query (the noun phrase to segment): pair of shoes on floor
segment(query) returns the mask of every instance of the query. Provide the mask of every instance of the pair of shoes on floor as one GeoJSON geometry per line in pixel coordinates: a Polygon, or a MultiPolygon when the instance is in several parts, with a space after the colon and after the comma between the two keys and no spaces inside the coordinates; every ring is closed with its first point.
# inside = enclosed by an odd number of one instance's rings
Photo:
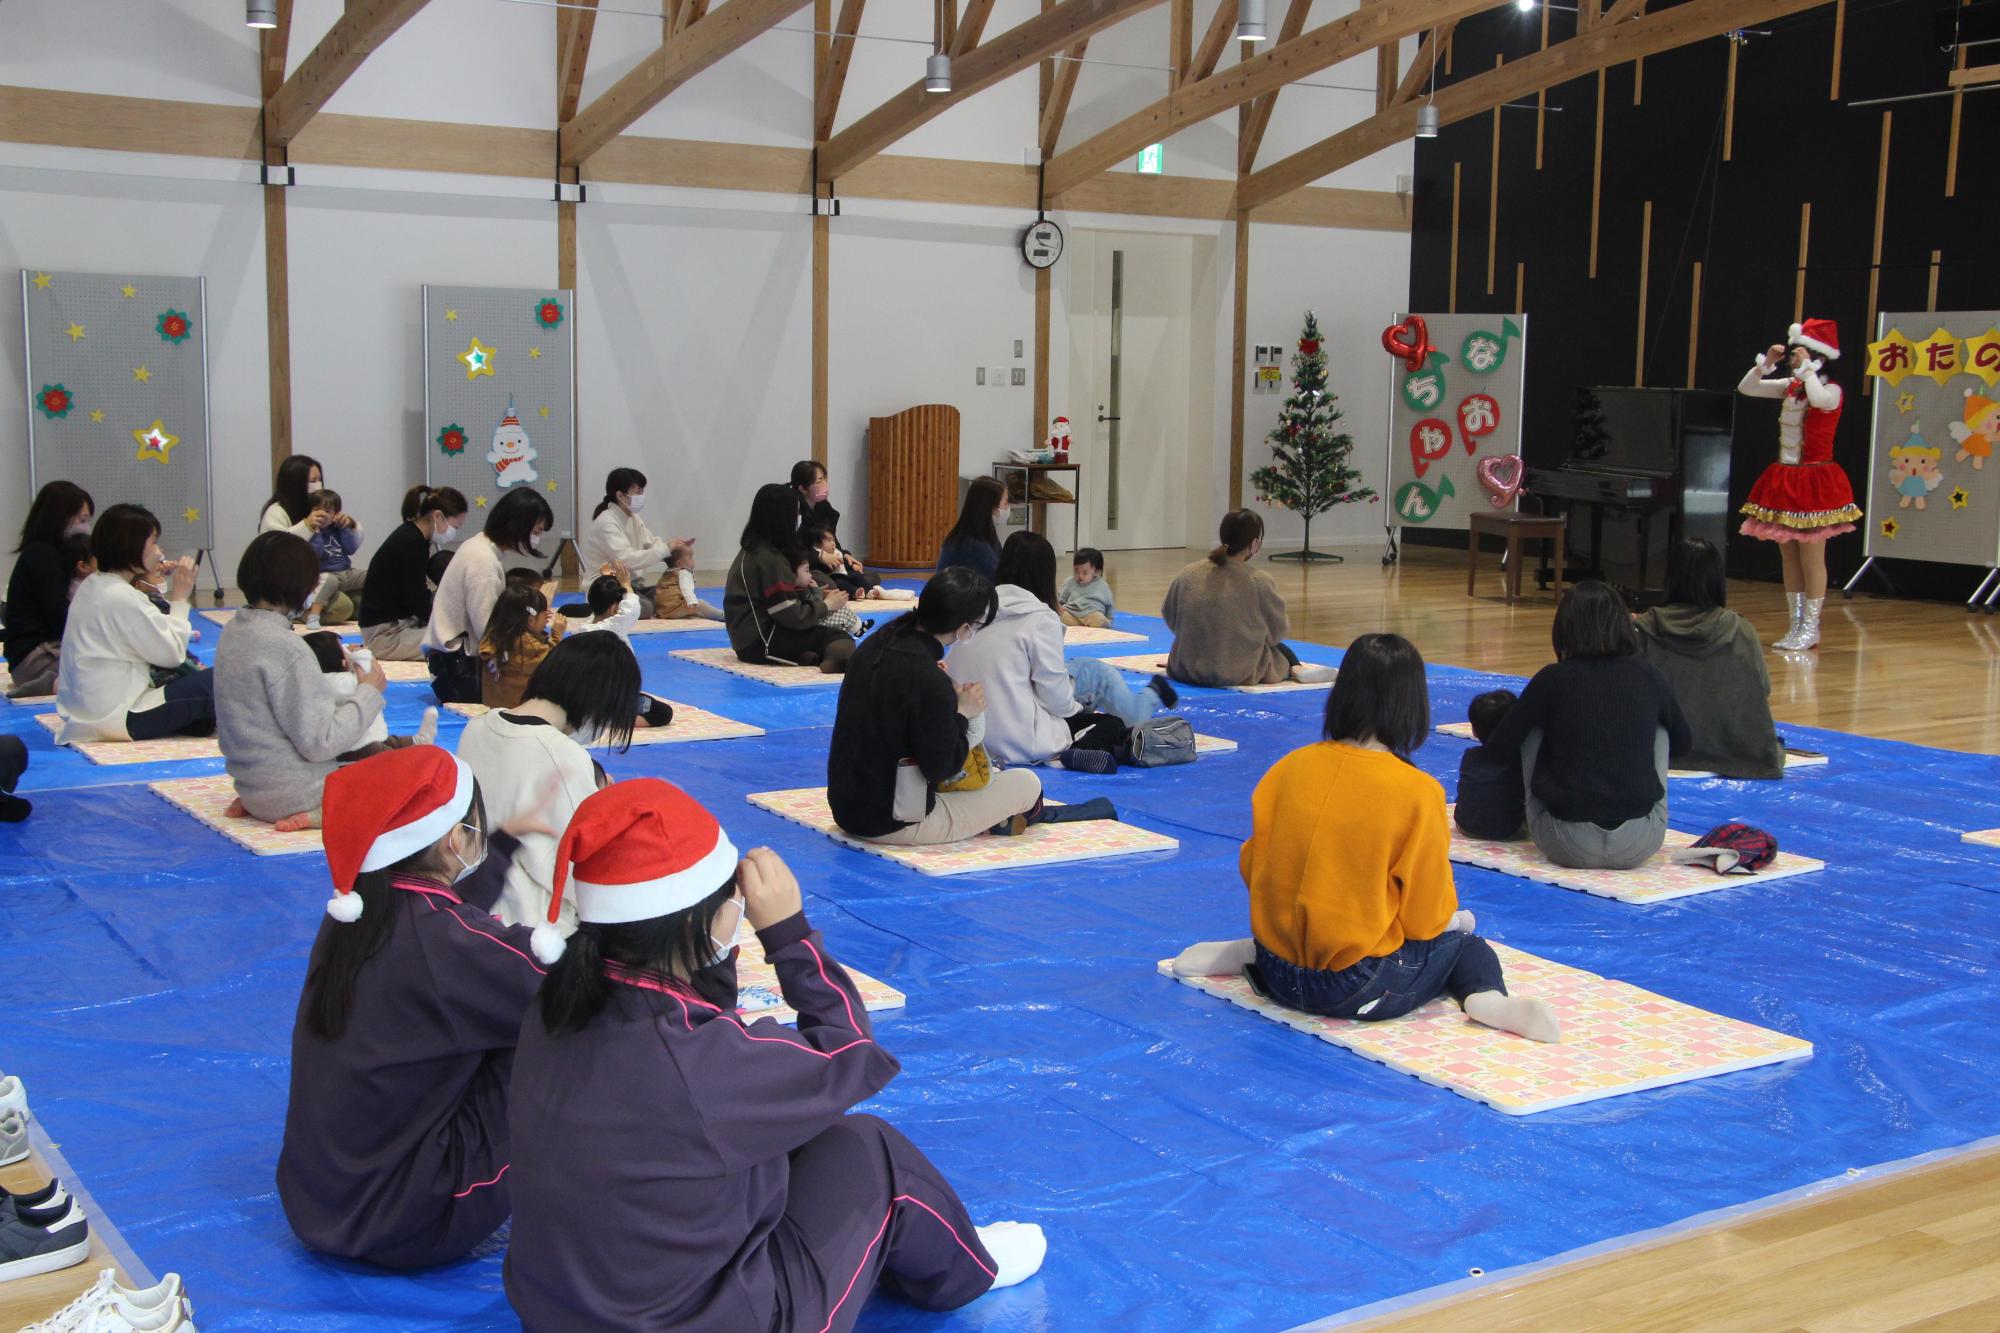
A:
{"type": "Polygon", "coordinates": [[[30,1153],[28,1127],[29,1117],[23,1101],[20,1108],[0,1110],[0,1167],[8,1166],[26,1160],[30,1153]]]}
{"type": "Polygon", "coordinates": [[[1066,770],[1103,775],[1115,773],[1118,768],[1118,762],[1114,754],[1108,751],[1070,747],[1054,757],[1066,770]]]}
{"type": "Polygon", "coordinates": [[[90,1243],[88,1223],[80,1206],[56,1185],[37,1193],[23,1196],[0,1194],[0,1283],[50,1273],[82,1263],[88,1258],[90,1243]],[[47,1202],[37,1208],[33,1201],[46,1197],[47,1202]]]}
{"type": "MultiPolygon", "coordinates": [[[[16,1076],[0,1075],[0,1117],[12,1112],[18,1113],[23,1119],[30,1117],[30,1113],[24,1083],[16,1076]]],[[[4,1159],[0,1159],[0,1166],[5,1164],[4,1159]]]]}
{"type": "Polygon", "coordinates": [[[179,1274],[170,1274],[152,1287],[136,1290],[119,1285],[113,1268],[100,1271],[96,1282],[67,1306],[42,1321],[27,1326],[22,1333],[197,1333],[192,1307],[179,1274]]]}

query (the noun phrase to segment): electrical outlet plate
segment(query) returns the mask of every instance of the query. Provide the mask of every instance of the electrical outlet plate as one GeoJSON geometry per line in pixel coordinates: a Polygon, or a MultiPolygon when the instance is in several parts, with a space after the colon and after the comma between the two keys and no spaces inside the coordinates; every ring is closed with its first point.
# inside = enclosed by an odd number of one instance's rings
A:
{"type": "Polygon", "coordinates": [[[993,367],[989,373],[989,383],[996,387],[1006,387],[1007,383],[1005,367],[993,367]]]}
{"type": "Polygon", "coordinates": [[[1024,340],[1020,339],[1013,340],[1013,356],[1017,359],[1023,358],[1024,353],[1024,340]]]}
{"type": "Polygon", "coordinates": [[[982,386],[986,384],[986,370],[983,366],[975,368],[975,381],[976,385],[982,386]]]}
{"type": "Polygon", "coordinates": [[[1025,367],[1014,367],[1011,372],[1011,386],[1025,386],[1027,379],[1025,367]]]}

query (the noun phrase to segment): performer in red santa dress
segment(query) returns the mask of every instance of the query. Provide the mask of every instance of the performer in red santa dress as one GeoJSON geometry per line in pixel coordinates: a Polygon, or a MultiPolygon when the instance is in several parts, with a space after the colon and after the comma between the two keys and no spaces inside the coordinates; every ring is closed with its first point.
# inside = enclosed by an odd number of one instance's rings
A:
{"type": "Polygon", "coordinates": [[[1761,355],[1737,387],[1743,395],[1782,399],[1779,423],[1780,458],[1763,471],[1742,507],[1742,534],[1779,543],[1791,617],[1789,631],[1772,645],[1781,650],[1809,650],[1820,643],[1821,611],[1827,588],[1825,544],[1829,538],[1852,531],[1861,517],[1848,476],[1833,459],[1833,442],[1843,403],[1842,388],[1823,376],[1824,364],[1840,357],[1835,321],[1813,319],[1789,328],[1790,352],[1776,344],[1761,355]]]}

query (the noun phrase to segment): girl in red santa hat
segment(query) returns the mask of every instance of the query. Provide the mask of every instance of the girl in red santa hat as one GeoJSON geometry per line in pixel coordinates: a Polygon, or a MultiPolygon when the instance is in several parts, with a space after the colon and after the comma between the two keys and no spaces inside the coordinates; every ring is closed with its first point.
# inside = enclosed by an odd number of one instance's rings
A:
{"type": "Polygon", "coordinates": [[[1760,475],[1742,508],[1742,534],[1779,543],[1791,617],[1788,632],[1772,645],[1781,650],[1809,650],[1820,643],[1821,611],[1827,588],[1825,544],[1829,538],[1852,531],[1862,515],[1845,472],[1833,459],[1833,441],[1843,402],[1842,389],[1823,374],[1826,363],[1840,357],[1835,321],[1814,319],[1790,326],[1790,352],[1775,343],[1757,360],[1738,386],[1742,395],[1782,399],[1779,422],[1780,458],[1760,475]]]}
{"type": "Polygon", "coordinates": [[[538,956],[551,965],[537,1008],[523,1023],[510,1092],[514,1216],[504,1278],[509,1299],[526,1329],[577,1333],[671,1328],[683,1333],[850,1329],[879,1280],[922,1309],[949,1310],[1034,1274],[1046,1249],[1040,1227],[1009,1222],[975,1228],[956,1192],[920,1150],[886,1122],[850,1109],[879,1093],[900,1067],[876,1041],[860,993],[806,919],[798,881],[774,852],[758,848],[742,859],[710,811],[660,779],[635,779],[601,790],[581,803],[561,839],[549,923],[534,932],[538,956]],[[755,929],[797,1028],[737,1014],[737,946],[745,920],[755,929]],[[565,943],[556,928],[567,882],[578,926],[565,943]]]}

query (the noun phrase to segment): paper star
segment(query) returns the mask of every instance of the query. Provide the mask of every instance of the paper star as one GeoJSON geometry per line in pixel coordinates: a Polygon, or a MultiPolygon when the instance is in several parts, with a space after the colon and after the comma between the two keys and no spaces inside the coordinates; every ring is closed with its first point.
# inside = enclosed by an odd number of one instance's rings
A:
{"type": "Polygon", "coordinates": [[[1883,537],[1890,540],[1894,540],[1899,532],[1899,526],[1895,519],[1889,518],[1882,521],[1879,529],[1883,537]]]}
{"type": "Polygon", "coordinates": [[[133,285],[128,283],[121,288],[121,295],[125,298],[129,299],[135,297],[137,293],[137,288],[133,285]]]}
{"type": "Polygon", "coordinates": [[[1954,489],[1950,496],[1951,507],[1955,510],[1967,508],[1970,500],[1970,494],[1964,487],[1954,489]]]}
{"type": "Polygon", "coordinates": [[[145,366],[142,365],[134,368],[133,373],[135,381],[143,383],[149,382],[151,371],[145,366]]]}
{"type": "Polygon", "coordinates": [[[540,359],[542,354],[540,347],[531,347],[528,354],[531,359],[540,359]]]}
{"type": "Polygon", "coordinates": [[[134,429],[131,433],[140,445],[136,458],[141,461],[151,459],[163,465],[168,464],[171,449],[180,442],[180,438],[166,431],[162,419],[156,419],[149,428],[134,429]]]}
{"type": "Polygon", "coordinates": [[[444,319],[448,322],[455,322],[459,319],[458,312],[454,309],[447,309],[444,314],[444,319]]]}
{"type": "Polygon", "coordinates": [[[476,507],[486,507],[488,502],[486,497],[482,495],[475,498],[474,502],[476,507]]]}
{"type": "Polygon", "coordinates": [[[1915,405],[1915,397],[1913,393],[1906,391],[1899,395],[1895,401],[1899,413],[1907,414],[1913,410],[1915,405]]]}
{"type": "Polygon", "coordinates": [[[73,342],[81,340],[85,337],[85,327],[78,323],[72,322],[66,331],[73,342]]]}
{"type": "Polygon", "coordinates": [[[200,515],[199,510],[192,506],[188,506],[183,512],[183,516],[186,522],[193,524],[199,521],[200,515]]]}
{"type": "Polygon", "coordinates": [[[551,413],[551,407],[545,404],[540,407],[539,411],[539,415],[545,419],[549,417],[551,413]]]}
{"type": "Polygon", "coordinates": [[[35,288],[45,290],[50,288],[52,280],[51,275],[47,273],[37,273],[32,281],[35,288]]]}
{"type": "Polygon", "coordinates": [[[483,375],[490,376],[494,374],[492,363],[494,349],[483,346],[476,337],[471,340],[468,350],[457,358],[469,368],[467,377],[469,381],[483,375]]]}
{"type": "Polygon", "coordinates": [[[549,492],[553,493],[558,490],[558,484],[555,480],[551,480],[546,483],[546,488],[549,492]]]}
{"type": "Polygon", "coordinates": [[[93,423],[102,423],[105,415],[103,409],[93,409],[90,414],[90,418],[93,423]]]}

